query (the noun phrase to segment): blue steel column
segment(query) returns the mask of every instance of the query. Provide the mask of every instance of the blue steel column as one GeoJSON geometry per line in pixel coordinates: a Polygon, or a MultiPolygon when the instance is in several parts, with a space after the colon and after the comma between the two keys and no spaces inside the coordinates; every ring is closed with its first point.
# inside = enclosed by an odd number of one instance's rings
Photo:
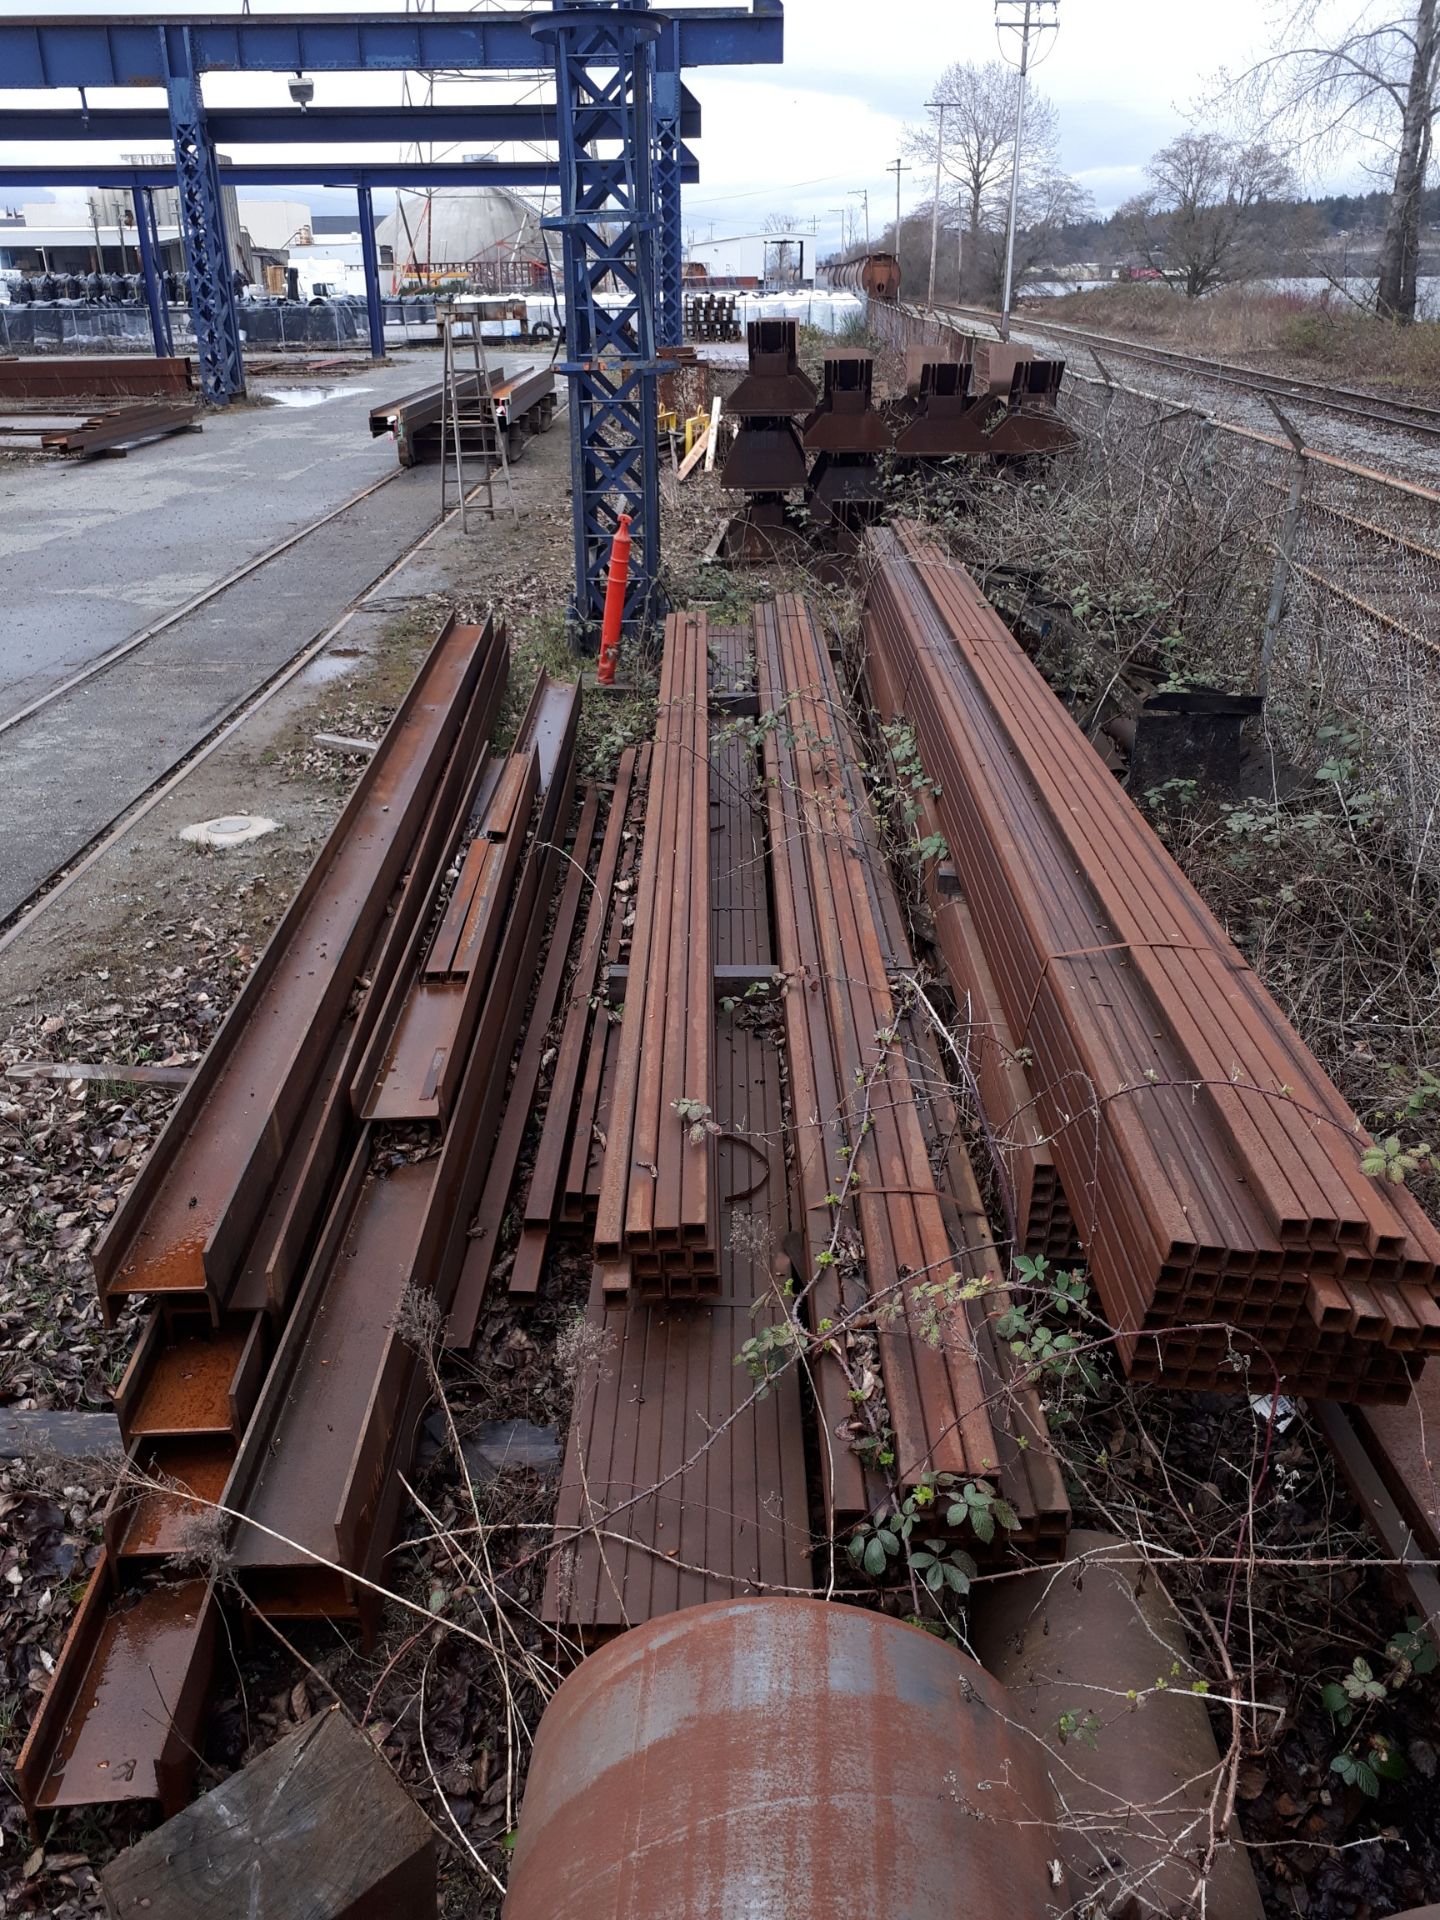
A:
{"type": "Polygon", "coordinates": [[[624,620],[633,629],[661,611],[657,587],[660,558],[653,194],[650,94],[651,46],[660,24],[646,16],[644,0],[622,0],[615,7],[559,1],[554,12],[531,23],[536,37],[553,46],[562,213],[542,223],[563,235],[566,356],[559,369],[569,381],[576,581],[573,617],[583,644],[595,645],[601,625],[611,544],[621,512],[631,514],[633,549],[624,620]]]}
{"type": "Polygon", "coordinates": [[[367,314],[371,353],[374,359],[383,359],[385,354],[383,300],[380,287],[378,253],[375,237],[371,188],[362,186],[357,189],[357,198],[366,291],[367,314]]]}
{"type": "Polygon", "coordinates": [[[683,342],[683,245],[681,199],[681,75],[678,20],[667,21],[655,46],[655,68],[653,82],[654,132],[654,184],[659,222],[657,241],[657,321],[659,345],[676,347],[683,342]]]}
{"type": "Polygon", "coordinates": [[[138,250],[156,357],[170,357],[174,351],[168,308],[164,289],[152,190],[138,186],[132,190],[138,250]]]}
{"type": "Polygon", "coordinates": [[[222,406],[245,389],[238,320],[225,230],[219,174],[187,27],[161,28],[167,62],[167,95],[175,149],[180,218],[189,282],[189,299],[196,337],[202,394],[210,403],[222,406]]]}

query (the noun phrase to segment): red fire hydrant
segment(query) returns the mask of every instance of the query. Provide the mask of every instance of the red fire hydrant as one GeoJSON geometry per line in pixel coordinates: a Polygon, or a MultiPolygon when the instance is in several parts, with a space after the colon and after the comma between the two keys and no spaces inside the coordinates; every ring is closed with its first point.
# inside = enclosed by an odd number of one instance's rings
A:
{"type": "Polygon", "coordinates": [[[631,546],[631,515],[621,513],[613,544],[608,578],[597,674],[598,684],[614,685],[618,661],[625,596],[628,580],[631,546]]]}

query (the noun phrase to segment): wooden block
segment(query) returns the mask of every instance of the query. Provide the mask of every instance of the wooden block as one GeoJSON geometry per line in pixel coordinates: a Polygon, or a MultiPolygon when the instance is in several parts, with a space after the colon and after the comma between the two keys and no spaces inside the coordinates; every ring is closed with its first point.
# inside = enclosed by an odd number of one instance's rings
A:
{"type": "Polygon", "coordinates": [[[233,1920],[237,1914],[261,1914],[272,1920],[362,1920],[381,1913],[430,1920],[438,1913],[433,1830],[366,1737],[335,1709],[306,1724],[115,1859],[101,1874],[107,1913],[115,1920],[233,1920]]]}

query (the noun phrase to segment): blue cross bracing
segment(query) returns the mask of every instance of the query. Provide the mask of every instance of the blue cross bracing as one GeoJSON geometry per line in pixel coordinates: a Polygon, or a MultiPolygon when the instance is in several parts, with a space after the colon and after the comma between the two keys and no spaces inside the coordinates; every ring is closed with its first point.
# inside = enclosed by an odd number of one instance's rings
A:
{"type": "MultiPolygon", "coordinates": [[[[699,131],[699,111],[679,77],[693,67],[779,63],[783,56],[783,0],[652,13],[646,0],[553,0],[549,9],[473,14],[98,16],[0,18],[0,75],[7,91],[82,89],[80,107],[0,112],[0,139],[159,140],[167,130],[174,143],[182,228],[203,391],[216,404],[243,390],[244,374],[220,191],[223,184],[349,184],[365,203],[373,186],[420,183],[413,166],[331,161],[219,168],[215,143],[345,145],[424,140],[554,143],[559,161],[451,163],[434,170],[427,184],[560,184],[562,212],[546,224],[563,235],[576,553],[574,616],[583,633],[598,632],[610,543],[621,512],[631,515],[635,548],[626,613],[632,626],[658,610],[660,551],[656,404],[657,347],[681,338],[681,184],[697,174],[683,141],[699,131]],[[450,72],[532,74],[553,63],[556,105],[438,109],[324,107],[299,116],[284,109],[206,109],[201,82],[206,73],[450,72]],[[88,108],[83,89],[164,88],[168,115],[146,108],[88,108]]],[[[151,243],[154,217],[142,203],[153,178],[142,169],[89,167],[85,183],[130,186],[151,243]]],[[[376,249],[364,247],[373,351],[382,350],[376,249]]],[[[57,174],[33,163],[0,174],[5,185],[55,184],[57,174]]],[[[153,256],[147,283],[159,351],[153,256]]]]}

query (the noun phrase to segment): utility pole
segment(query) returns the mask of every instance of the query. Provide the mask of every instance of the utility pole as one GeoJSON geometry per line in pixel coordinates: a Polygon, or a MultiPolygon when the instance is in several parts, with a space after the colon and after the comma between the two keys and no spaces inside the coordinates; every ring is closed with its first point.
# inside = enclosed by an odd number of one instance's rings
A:
{"type": "Polygon", "coordinates": [[[1013,270],[1025,105],[1032,37],[1058,28],[1058,0],[995,0],[997,35],[1007,30],[1020,32],[1017,104],[1006,241],[1004,284],[999,329],[1001,340],[1008,340],[1013,290],[1013,270]]]}
{"type": "Polygon", "coordinates": [[[840,250],[842,254],[847,251],[849,243],[847,222],[848,210],[845,206],[826,210],[838,217],[840,224],[840,250]]]}
{"type": "Polygon", "coordinates": [[[895,173],[896,181],[895,253],[898,260],[900,250],[901,222],[901,174],[911,170],[898,156],[885,170],[895,173]]]}
{"type": "Polygon", "coordinates": [[[942,100],[927,103],[927,108],[939,112],[936,141],[937,150],[934,195],[932,210],[932,225],[928,299],[927,303],[931,311],[935,308],[944,128],[944,120],[946,103],[942,100]]]}
{"type": "Polygon", "coordinates": [[[851,197],[862,197],[864,205],[864,220],[865,242],[867,254],[870,250],[870,233],[868,199],[868,189],[851,190],[851,197]]]}

